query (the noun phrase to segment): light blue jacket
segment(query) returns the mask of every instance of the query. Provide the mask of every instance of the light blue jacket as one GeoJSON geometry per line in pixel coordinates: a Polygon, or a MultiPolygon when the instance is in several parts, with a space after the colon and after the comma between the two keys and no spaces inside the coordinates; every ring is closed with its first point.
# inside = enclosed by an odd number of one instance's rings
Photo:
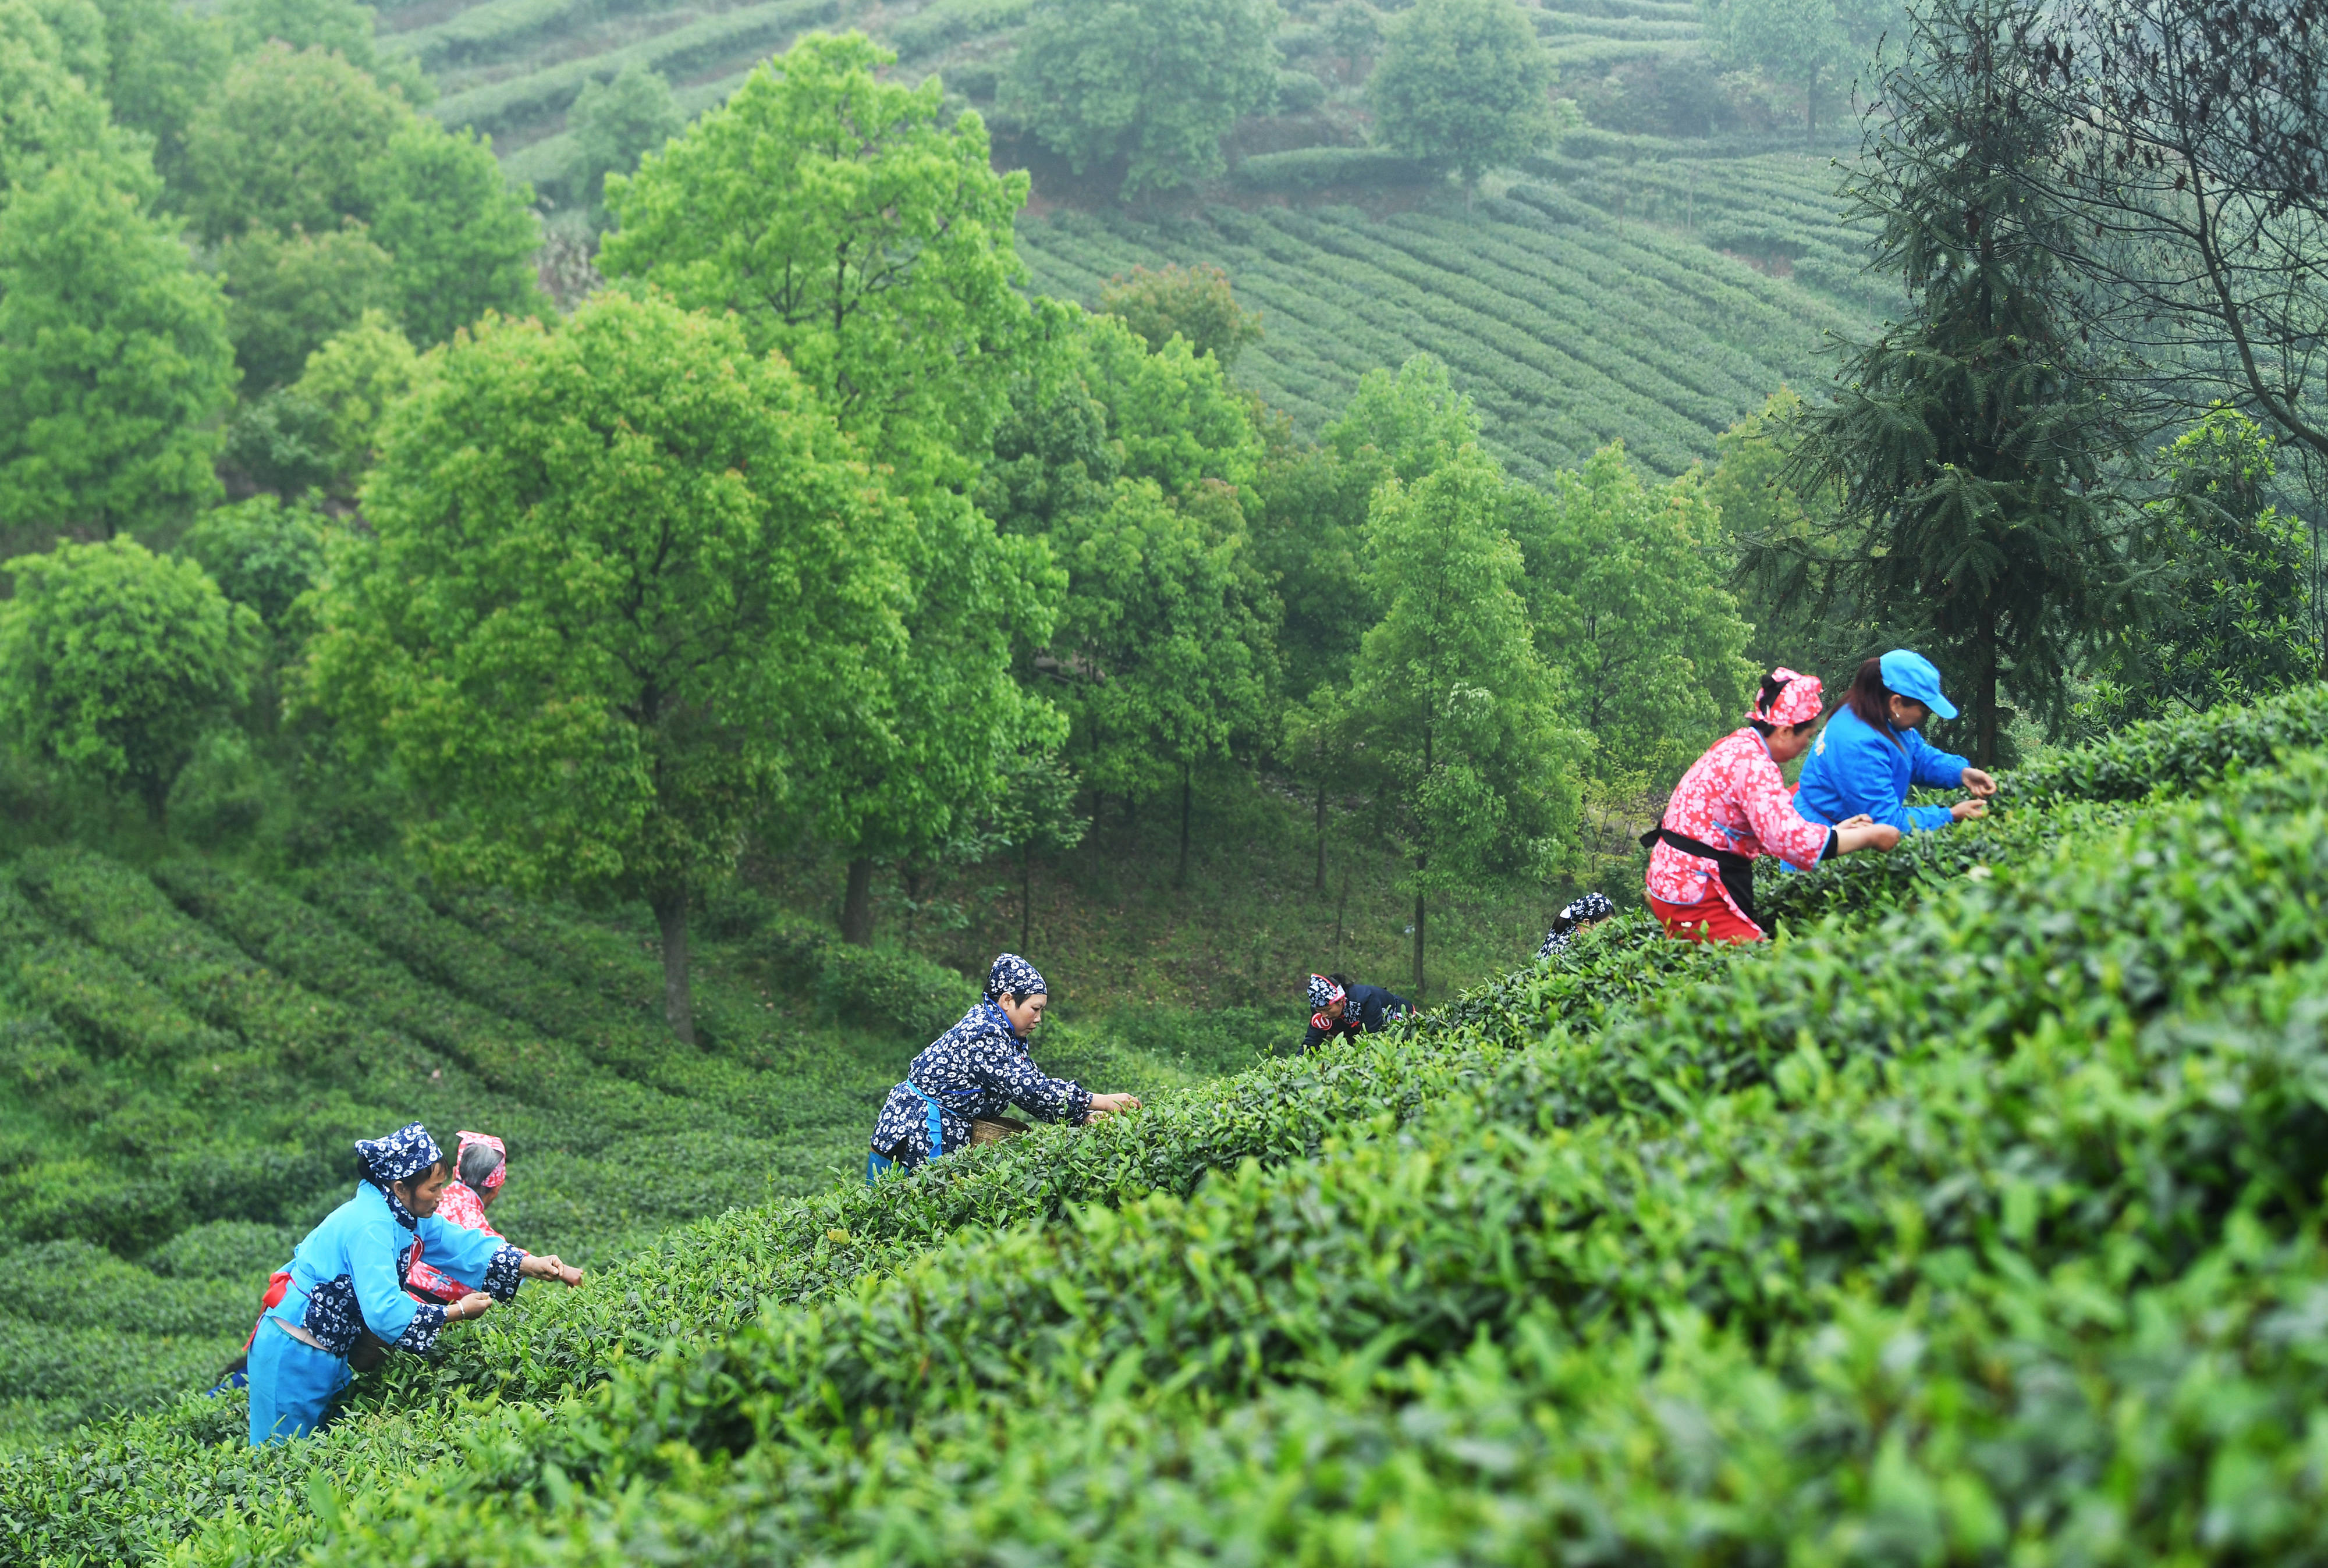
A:
{"type": "Polygon", "coordinates": [[[1913,729],[1902,732],[1872,727],[1846,706],[1831,716],[1799,774],[1796,807],[1806,819],[1831,825],[1861,812],[1906,832],[1938,829],[1952,825],[1951,810],[1946,806],[1909,807],[1905,804],[1910,787],[1958,788],[1967,759],[1938,750],[1913,729]]]}
{"type": "Polygon", "coordinates": [[[450,1277],[505,1300],[516,1290],[523,1253],[494,1236],[446,1223],[434,1216],[418,1218],[417,1229],[404,1227],[380,1188],[366,1183],[300,1242],[288,1268],[292,1281],[280,1304],[266,1314],[301,1327],[333,1355],[344,1357],[361,1327],[394,1348],[425,1354],[444,1322],[443,1308],[417,1302],[404,1288],[414,1240],[421,1242],[423,1259],[450,1277]]]}

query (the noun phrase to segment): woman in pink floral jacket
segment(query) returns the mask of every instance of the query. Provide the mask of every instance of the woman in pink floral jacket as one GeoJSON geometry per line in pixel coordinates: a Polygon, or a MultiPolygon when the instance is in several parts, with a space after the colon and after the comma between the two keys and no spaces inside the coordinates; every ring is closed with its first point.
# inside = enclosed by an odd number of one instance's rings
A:
{"type": "Polygon", "coordinates": [[[1796,809],[1779,767],[1806,751],[1823,706],[1819,679],[1781,667],[1766,676],[1746,725],[1717,742],[1683,776],[1657,826],[1640,840],[1652,850],[1647,874],[1647,901],[1670,935],[1680,939],[1748,942],[1764,939],[1753,901],[1751,862],[1767,852],[1806,870],[1825,858],[1871,846],[1888,851],[1899,842],[1899,830],[1860,815],[1830,827],[1806,820],[1796,809]]]}

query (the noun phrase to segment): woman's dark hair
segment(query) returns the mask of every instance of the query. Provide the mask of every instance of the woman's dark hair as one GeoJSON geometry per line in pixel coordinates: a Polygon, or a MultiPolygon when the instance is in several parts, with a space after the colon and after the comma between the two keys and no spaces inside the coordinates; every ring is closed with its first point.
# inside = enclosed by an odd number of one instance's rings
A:
{"type": "Polygon", "coordinates": [[[1880,658],[1870,658],[1863,662],[1856,673],[1846,696],[1846,704],[1856,716],[1897,746],[1902,745],[1893,730],[1889,705],[1892,694],[1882,681],[1880,658]]]}
{"type": "Polygon", "coordinates": [[[1352,984],[1346,976],[1338,974],[1329,974],[1327,977],[1333,985],[1346,992],[1349,989],[1352,984]]]}
{"type": "MultiPolygon", "coordinates": [[[[1773,673],[1766,673],[1762,677],[1754,707],[1757,712],[1768,711],[1791,682],[1780,679],[1773,673]]],[[[1759,717],[1749,718],[1748,724],[1766,739],[1781,727],[1798,733],[1808,728],[1817,721],[1816,716],[1801,723],[1783,727],[1759,717]]]]}
{"type": "Polygon", "coordinates": [[[1029,990],[1024,991],[1011,990],[1001,993],[1009,999],[1012,1005],[1023,1005],[1028,996],[1044,993],[1029,990]]]}
{"type": "Polygon", "coordinates": [[[489,1145],[480,1143],[472,1143],[460,1151],[457,1161],[457,1173],[459,1181],[473,1190],[482,1190],[484,1184],[504,1162],[502,1154],[489,1145]]]}

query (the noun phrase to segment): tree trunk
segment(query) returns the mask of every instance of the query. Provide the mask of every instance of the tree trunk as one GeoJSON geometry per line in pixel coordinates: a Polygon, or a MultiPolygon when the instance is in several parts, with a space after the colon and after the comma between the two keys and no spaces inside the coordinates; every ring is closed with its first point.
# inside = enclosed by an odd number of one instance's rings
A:
{"type": "Polygon", "coordinates": [[[848,866],[846,889],[841,914],[841,936],[844,943],[862,947],[871,945],[873,918],[870,901],[870,882],[874,863],[868,856],[851,859],[848,866]]]}
{"type": "MultiPolygon", "coordinates": [[[[1414,899],[1413,977],[1414,1000],[1420,1003],[1425,994],[1425,931],[1426,908],[1424,893],[1418,891],[1414,899]]],[[[1423,857],[1417,856],[1418,873],[1423,869],[1423,857]]]]}
{"type": "Polygon", "coordinates": [[[1326,779],[1322,775],[1319,785],[1316,820],[1316,890],[1321,896],[1326,890],[1327,873],[1326,834],[1328,806],[1326,779]]]}
{"type": "Polygon", "coordinates": [[[1998,687],[1995,615],[1993,607],[1983,607],[1978,635],[1978,661],[1975,681],[1976,762],[1984,770],[1994,767],[1998,752],[1998,687]]]}
{"type": "Polygon", "coordinates": [[[691,1046],[696,1041],[692,1024],[688,938],[688,896],[684,887],[656,895],[651,901],[660,931],[664,979],[664,1007],[667,1024],[680,1041],[691,1046]]]}
{"type": "Polygon", "coordinates": [[[1187,877],[1192,807],[1192,788],[1191,765],[1184,761],[1181,798],[1180,829],[1178,858],[1173,884],[1176,889],[1185,888],[1187,877]]]}
{"type": "Polygon", "coordinates": [[[1350,888],[1350,873],[1347,863],[1338,902],[1332,959],[1329,972],[1339,972],[1342,966],[1342,952],[1347,907],[1350,888]]]}
{"type": "Polygon", "coordinates": [[[1808,76],[1806,89],[1807,139],[1814,138],[1816,134],[1816,96],[1817,73],[1815,70],[1808,76]]]}
{"type": "Polygon", "coordinates": [[[1023,844],[1019,850],[1021,865],[1021,935],[1018,951],[1023,955],[1031,945],[1031,850],[1023,844]]]}

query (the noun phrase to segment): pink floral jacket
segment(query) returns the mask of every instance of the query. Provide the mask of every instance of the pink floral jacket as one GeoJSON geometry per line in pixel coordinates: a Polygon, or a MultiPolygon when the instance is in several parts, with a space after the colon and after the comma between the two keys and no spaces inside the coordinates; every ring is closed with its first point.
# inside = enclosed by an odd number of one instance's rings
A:
{"type": "MultiPolygon", "coordinates": [[[[1807,870],[1819,860],[1832,829],[1802,817],[1761,735],[1751,727],[1742,727],[1710,748],[1680,780],[1661,820],[1663,827],[1707,845],[1753,858],[1768,852],[1807,870]]],[[[1685,853],[1661,840],[1653,848],[1647,873],[1647,895],[1668,904],[1685,906],[1717,899],[1735,906],[1723,891],[1715,862],[1685,853]]]]}

